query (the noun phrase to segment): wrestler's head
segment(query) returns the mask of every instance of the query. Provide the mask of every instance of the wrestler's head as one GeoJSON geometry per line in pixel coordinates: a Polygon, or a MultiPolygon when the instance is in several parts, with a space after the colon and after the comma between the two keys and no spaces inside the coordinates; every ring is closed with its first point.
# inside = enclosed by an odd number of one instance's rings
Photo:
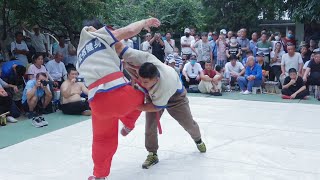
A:
{"type": "Polygon", "coordinates": [[[143,64],[142,64],[140,68],[139,69],[139,81],[140,81],[142,86],[148,90],[150,90],[158,81],[160,77],[160,74],[157,68],[154,64],[148,62],[143,64]]]}
{"type": "Polygon", "coordinates": [[[103,27],[104,27],[103,23],[102,23],[97,19],[96,18],[94,19],[85,20],[83,23],[84,26],[91,26],[95,28],[97,30],[103,27]]]}

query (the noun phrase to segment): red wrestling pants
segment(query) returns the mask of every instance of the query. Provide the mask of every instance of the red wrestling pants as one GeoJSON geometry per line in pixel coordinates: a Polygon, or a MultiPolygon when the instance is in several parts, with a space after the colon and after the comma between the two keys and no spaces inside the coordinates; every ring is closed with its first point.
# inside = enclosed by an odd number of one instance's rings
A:
{"type": "Polygon", "coordinates": [[[94,164],[94,170],[93,175],[96,177],[105,177],[109,176],[112,159],[117,149],[118,143],[118,121],[121,120],[124,125],[129,128],[133,129],[136,121],[142,112],[137,110],[138,106],[144,103],[144,95],[141,91],[135,90],[130,84],[125,86],[108,92],[102,93],[97,93],[94,98],[90,103],[90,105],[92,112],[93,143],[92,148],[92,156],[94,164]]]}

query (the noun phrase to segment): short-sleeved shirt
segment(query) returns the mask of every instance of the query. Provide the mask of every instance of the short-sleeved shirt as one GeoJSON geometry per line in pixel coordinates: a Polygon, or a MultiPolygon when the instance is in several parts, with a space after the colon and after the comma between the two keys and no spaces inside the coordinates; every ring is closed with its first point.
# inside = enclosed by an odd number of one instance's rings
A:
{"type": "Polygon", "coordinates": [[[149,53],[144,52],[129,48],[129,49],[125,51],[123,56],[127,63],[134,66],[140,66],[145,63],[148,62],[154,64],[157,68],[160,74],[160,78],[156,84],[148,91],[148,94],[154,105],[159,108],[165,108],[168,103],[169,99],[177,92],[182,92],[184,89],[179,77],[177,73],[174,68],[171,67],[166,65],[158,60],[155,56],[149,53]]]}
{"type": "MultiPolygon", "coordinates": [[[[262,70],[269,71],[270,71],[271,68],[270,67],[269,63],[263,62],[263,64],[261,66],[262,70]]],[[[261,65],[259,63],[256,64],[261,65]]]]}
{"type": "Polygon", "coordinates": [[[163,46],[159,43],[161,42],[153,41],[152,45],[151,43],[152,49],[152,54],[158,59],[162,62],[164,62],[164,46],[163,46]]]}
{"type": "Polygon", "coordinates": [[[58,63],[54,60],[49,61],[46,65],[46,68],[48,72],[53,79],[54,80],[58,81],[62,81],[62,77],[63,77],[68,74],[67,73],[65,66],[63,62],[58,63]]]}
{"type": "Polygon", "coordinates": [[[194,47],[195,47],[198,54],[197,61],[199,62],[203,61],[201,62],[206,62],[211,60],[212,49],[209,42],[204,43],[202,40],[197,41],[194,45],[194,47]]]}
{"type": "Polygon", "coordinates": [[[227,49],[230,55],[232,56],[232,55],[236,56],[238,53],[240,48],[241,51],[241,48],[239,44],[238,43],[236,44],[232,44],[230,43],[227,47],[227,49]]]}
{"type": "MultiPolygon", "coordinates": [[[[14,40],[11,44],[11,53],[12,51],[12,54],[15,49],[20,50],[24,50],[29,51],[29,50],[26,43],[23,40],[20,44],[15,41],[14,40]]],[[[14,54],[14,55],[16,58],[17,59],[26,67],[28,63],[28,59],[26,55],[22,54],[14,54]]]]}
{"type": "MultiPolygon", "coordinates": [[[[282,57],[285,53],[286,52],[282,50],[278,53],[277,57],[277,61],[275,63],[271,63],[270,65],[271,66],[275,66],[276,65],[280,66],[281,64],[282,57]]],[[[273,50],[270,54],[271,59],[273,59],[275,57],[275,53],[273,50]]],[[[271,60],[269,61],[271,62],[271,60]]]]}
{"type": "Polygon", "coordinates": [[[216,71],[212,69],[213,70],[208,70],[204,69],[202,72],[204,73],[202,74],[209,76],[210,78],[214,78],[215,75],[217,75],[216,71]]]}
{"type": "Polygon", "coordinates": [[[15,65],[23,65],[20,61],[16,60],[12,60],[14,61],[9,61],[3,64],[2,66],[1,77],[4,78],[8,78],[13,75],[14,75],[14,71],[12,67],[15,65]]]}
{"type": "MultiPolygon", "coordinates": [[[[184,36],[182,37],[181,38],[181,44],[190,44],[191,46],[191,42],[194,40],[195,40],[193,36],[189,36],[189,37],[184,36]]],[[[191,47],[182,47],[181,50],[182,54],[192,54],[192,50],[191,47]]]]}
{"type": "Polygon", "coordinates": [[[35,33],[33,33],[29,32],[28,34],[30,35],[31,39],[31,43],[34,48],[35,48],[36,52],[46,52],[46,49],[44,44],[48,42],[47,41],[44,35],[40,33],[39,35],[35,35],[35,33]]]}
{"type": "MultiPolygon", "coordinates": [[[[33,80],[29,80],[27,83],[25,88],[23,92],[22,99],[22,103],[25,103],[27,100],[27,91],[28,93],[31,89],[32,90],[33,87],[36,86],[36,81],[35,79],[33,80]]],[[[43,89],[41,88],[37,88],[36,94],[38,98],[41,98],[44,94],[45,93],[43,89]]]]}
{"type": "Polygon", "coordinates": [[[120,42],[126,46],[131,47],[129,48],[134,48],[133,45],[134,47],[133,42],[131,39],[126,40],[128,41],[124,40],[120,40],[122,41],[120,42]]]}
{"type": "Polygon", "coordinates": [[[169,54],[166,59],[167,64],[171,59],[174,59],[175,61],[175,66],[178,68],[183,65],[183,62],[181,56],[176,56],[176,58],[173,54],[169,54]]]}
{"type": "Polygon", "coordinates": [[[203,69],[202,68],[200,64],[199,63],[195,63],[195,64],[193,67],[189,61],[185,66],[184,65],[183,71],[187,71],[186,72],[188,76],[188,77],[192,78],[196,78],[203,69]]]}
{"type": "Polygon", "coordinates": [[[236,73],[239,74],[244,68],[244,66],[242,65],[243,64],[237,61],[235,66],[232,66],[231,62],[226,63],[225,68],[226,72],[232,73],[236,73]]]}
{"type": "Polygon", "coordinates": [[[4,88],[4,87],[8,86],[8,84],[0,78],[0,88],[4,88]]]}
{"type": "Polygon", "coordinates": [[[270,51],[272,48],[271,42],[267,41],[265,42],[259,41],[257,44],[257,54],[261,52],[265,54],[265,55],[269,55],[270,53],[270,51]]]}
{"type": "Polygon", "coordinates": [[[175,45],[175,41],[172,39],[170,39],[170,43],[166,40],[164,40],[164,43],[165,47],[164,51],[166,54],[170,54],[173,53],[175,45]]]}
{"type": "Polygon", "coordinates": [[[217,51],[217,60],[227,60],[226,50],[227,46],[226,43],[220,40],[219,39],[217,44],[216,44],[218,48],[217,51]]]}
{"type": "Polygon", "coordinates": [[[305,71],[308,67],[311,60],[310,60],[306,62],[305,63],[303,67],[303,68],[305,71]]]}
{"type": "Polygon", "coordinates": [[[152,53],[152,47],[148,41],[146,41],[142,43],[142,45],[141,50],[147,52],[152,53]]]}
{"type": "Polygon", "coordinates": [[[320,70],[320,63],[317,64],[314,60],[311,60],[308,65],[308,68],[312,69],[310,71],[310,73],[318,72],[319,74],[320,70]]]}
{"type": "MultiPolygon", "coordinates": [[[[292,92],[295,92],[299,90],[299,89],[305,85],[302,78],[299,76],[298,77],[295,84],[291,85],[288,89],[292,92]]],[[[284,85],[287,85],[291,80],[290,76],[289,76],[287,77],[286,77],[284,81],[284,85]]]]}
{"type": "Polygon", "coordinates": [[[43,73],[47,73],[47,71],[45,67],[46,66],[41,65],[40,69],[39,67],[38,69],[33,63],[28,69],[27,74],[29,75],[33,75],[33,79],[35,79],[37,74],[43,72],[43,73]]]}
{"type": "Polygon", "coordinates": [[[288,53],[284,54],[282,57],[281,65],[284,65],[285,67],[285,71],[287,75],[289,71],[289,69],[294,68],[298,71],[299,71],[299,64],[302,64],[303,63],[302,58],[300,53],[295,52],[294,56],[290,57],[288,53]]]}

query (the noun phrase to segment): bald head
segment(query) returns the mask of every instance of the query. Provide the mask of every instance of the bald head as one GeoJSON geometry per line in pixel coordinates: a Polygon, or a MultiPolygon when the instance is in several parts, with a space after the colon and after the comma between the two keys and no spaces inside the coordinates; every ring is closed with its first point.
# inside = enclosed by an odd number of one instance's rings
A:
{"type": "Polygon", "coordinates": [[[254,57],[253,56],[249,56],[247,59],[248,66],[253,66],[254,64],[254,57]]]}

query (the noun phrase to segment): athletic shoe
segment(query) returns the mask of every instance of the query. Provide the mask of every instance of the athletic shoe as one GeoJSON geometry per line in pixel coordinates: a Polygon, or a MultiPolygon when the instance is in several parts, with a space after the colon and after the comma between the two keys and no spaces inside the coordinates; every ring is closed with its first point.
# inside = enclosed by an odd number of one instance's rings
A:
{"type": "Polygon", "coordinates": [[[90,180],[106,180],[106,178],[97,178],[93,176],[91,176],[87,179],[90,180]]]}
{"type": "Polygon", "coordinates": [[[243,91],[243,95],[248,95],[252,93],[253,92],[251,92],[247,90],[244,92],[243,91]]]}
{"type": "Polygon", "coordinates": [[[243,94],[245,92],[242,90],[241,89],[240,94],[243,94]]]}
{"type": "Polygon", "coordinates": [[[201,153],[205,153],[206,151],[206,147],[203,141],[200,142],[202,143],[196,143],[198,149],[201,153]]]}
{"type": "Polygon", "coordinates": [[[42,125],[43,126],[47,126],[48,124],[48,122],[44,119],[45,118],[41,116],[37,117],[40,118],[42,125]]]}
{"type": "Polygon", "coordinates": [[[146,160],[145,161],[142,165],[143,170],[144,169],[148,169],[152,166],[158,163],[159,161],[157,154],[153,153],[154,152],[149,152],[149,155],[148,155],[146,160]]]}
{"type": "Polygon", "coordinates": [[[282,95],[282,99],[291,99],[291,97],[286,95],[282,95]]]}
{"type": "Polygon", "coordinates": [[[19,121],[14,118],[15,117],[10,116],[7,116],[7,120],[6,118],[7,122],[14,123],[18,122],[19,121]]]}
{"type": "Polygon", "coordinates": [[[37,128],[43,127],[42,119],[41,119],[38,117],[33,117],[32,120],[32,125],[37,128]]]}
{"type": "Polygon", "coordinates": [[[0,116],[0,126],[6,126],[6,117],[2,116],[0,116]]]}
{"type": "Polygon", "coordinates": [[[121,132],[122,136],[127,136],[132,130],[125,126],[123,126],[123,129],[122,127],[121,132]]]}

